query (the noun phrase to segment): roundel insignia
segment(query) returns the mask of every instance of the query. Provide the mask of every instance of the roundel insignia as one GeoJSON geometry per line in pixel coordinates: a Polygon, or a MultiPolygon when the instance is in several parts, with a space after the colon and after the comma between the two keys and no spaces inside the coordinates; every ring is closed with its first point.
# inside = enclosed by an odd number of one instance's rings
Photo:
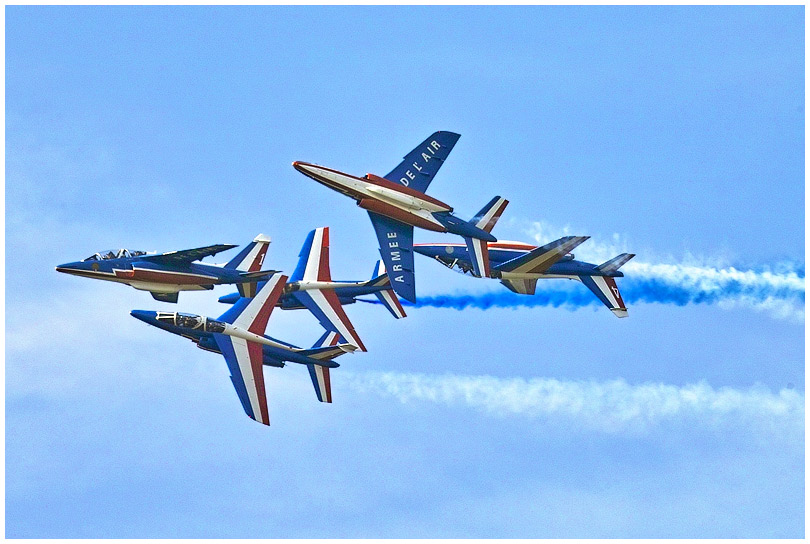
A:
{"type": "Polygon", "coordinates": [[[453,253],[454,249],[452,246],[446,246],[445,249],[446,253],[451,254],[453,253]]]}
{"type": "Polygon", "coordinates": [[[93,271],[98,271],[99,269],[99,264],[97,263],[92,263],[91,268],[92,266],[93,271]]]}

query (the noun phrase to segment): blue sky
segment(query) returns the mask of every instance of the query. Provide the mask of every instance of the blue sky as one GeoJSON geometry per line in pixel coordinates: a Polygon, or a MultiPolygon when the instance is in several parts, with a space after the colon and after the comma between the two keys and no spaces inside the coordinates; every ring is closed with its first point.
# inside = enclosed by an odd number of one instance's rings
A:
{"type": "MultiPolygon", "coordinates": [[[[6,14],[6,537],[804,537],[804,7],[240,7],[9,7],[6,14]],[[266,263],[290,272],[308,231],[330,225],[333,278],[365,279],[379,256],[367,216],[348,200],[293,171],[292,160],[315,162],[355,174],[385,173],[435,129],[463,134],[429,192],[469,217],[497,193],[512,202],[494,232],[499,238],[544,243],[566,233],[593,236],[575,253],[596,263],[624,250],[637,253],[619,286],[651,278],[666,286],[718,294],[708,303],[633,302],[628,319],[618,320],[602,307],[408,308],[408,319],[396,321],[379,306],[359,304],[346,308],[370,352],[345,357],[333,375],[333,406],[317,403],[304,368],[266,369],[272,427],[268,429],[244,418],[221,358],[131,319],[131,309],[173,309],[215,316],[225,311],[215,298],[232,290],[182,294],[176,308],[127,287],[56,274],[52,267],[112,246],[161,251],[221,243],[247,243],[260,231],[273,237],[266,263]]],[[[416,261],[418,296],[498,293],[502,286],[453,274],[425,258],[416,261]]],[[[315,319],[305,313],[276,311],[267,330],[274,336],[309,346],[320,334],[315,319]]],[[[418,231],[416,242],[452,240],[452,236],[418,231]]]]}

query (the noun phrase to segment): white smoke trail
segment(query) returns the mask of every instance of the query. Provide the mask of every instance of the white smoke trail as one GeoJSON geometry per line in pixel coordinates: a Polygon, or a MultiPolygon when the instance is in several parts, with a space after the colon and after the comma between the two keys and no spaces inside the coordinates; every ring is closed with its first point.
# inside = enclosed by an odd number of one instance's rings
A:
{"type": "Polygon", "coordinates": [[[552,421],[557,420],[580,428],[608,433],[627,431],[642,432],[669,421],[685,421],[691,424],[714,426],[731,421],[779,432],[794,432],[801,436],[804,426],[804,395],[792,389],[783,389],[776,394],[761,386],[741,390],[725,387],[716,389],[703,382],[681,386],[653,383],[632,385],[621,379],[606,382],[586,381],[564,381],[547,378],[523,379],[486,376],[430,375],[415,373],[347,373],[343,378],[348,386],[358,392],[394,397],[402,403],[429,402],[453,406],[464,406],[497,416],[515,415],[552,421]]]}
{"type": "MultiPolygon", "coordinates": [[[[635,259],[626,264],[622,270],[630,278],[641,280],[653,280],[664,286],[689,291],[711,300],[717,300],[720,307],[726,308],[745,307],[766,312],[775,318],[802,321],[805,315],[804,306],[805,281],[803,263],[778,263],[772,269],[742,270],[729,265],[719,258],[712,263],[687,255],[682,263],[666,264],[654,264],[635,259]]],[[[615,233],[610,242],[590,240],[577,249],[578,257],[598,264],[624,252],[632,252],[625,238],[615,233]]],[[[572,233],[569,225],[561,229],[542,222],[533,222],[527,231],[538,245],[572,233]]]]}
{"type": "Polygon", "coordinates": [[[794,270],[779,274],[768,271],[738,270],[733,267],[722,268],[693,266],[681,264],[653,264],[631,261],[621,270],[630,275],[646,278],[663,280],[683,287],[696,288],[702,291],[721,290],[730,284],[735,283],[746,288],[768,288],[778,290],[782,290],[787,293],[803,294],[805,289],[805,280],[794,270]]]}

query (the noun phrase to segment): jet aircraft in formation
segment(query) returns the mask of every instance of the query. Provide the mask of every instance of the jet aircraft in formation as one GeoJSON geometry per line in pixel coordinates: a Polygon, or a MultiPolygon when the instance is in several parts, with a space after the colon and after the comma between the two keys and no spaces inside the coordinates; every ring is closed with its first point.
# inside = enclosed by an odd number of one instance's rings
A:
{"type": "Polygon", "coordinates": [[[241,292],[259,280],[268,278],[277,271],[260,271],[271,238],[261,234],[235,257],[223,265],[201,263],[196,261],[238,246],[229,244],[220,244],[185,250],[157,254],[123,249],[98,252],[81,261],[63,264],[56,267],[56,271],[69,274],[127,284],[137,289],[149,291],[156,300],[167,302],[177,302],[179,291],[208,290],[219,284],[237,284],[241,292]]]}
{"type": "MultiPolygon", "coordinates": [[[[627,310],[614,278],[624,276],[618,269],[636,255],[624,253],[600,265],[577,261],[571,251],[590,237],[586,236],[567,236],[540,247],[519,242],[502,241],[487,244],[490,263],[490,278],[500,279],[501,283],[517,294],[535,295],[537,279],[562,278],[581,281],[618,317],[627,317],[627,310]]],[[[449,268],[478,277],[467,248],[459,244],[432,244],[415,244],[414,250],[418,253],[435,259],[449,268]]]]}
{"type": "Polygon", "coordinates": [[[449,131],[435,132],[407,155],[401,163],[383,178],[369,173],[362,178],[310,163],[294,161],[295,170],[357,201],[357,205],[368,212],[379,242],[381,256],[369,281],[332,281],[329,263],[329,227],[316,228],[306,237],[296,268],[289,278],[275,270],[261,270],[270,240],[261,234],[226,264],[208,264],[199,260],[237,246],[222,244],[159,254],[125,250],[99,252],[84,260],[56,266],[58,272],[127,284],[137,289],[149,291],[156,300],[177,303],[179,291],[213,289],[214,285],[235,284],[239,291],[219,298],[220,302],[233,305],[217,319],[176,312],[133,310],[130,315],[155,327],[192,340],[199,348],[222,354],[230,370],[232,383],[245,412],[255,421],[270,425],[262,366],[283,367],[288,361],[306,365],[319,401],[332,403],[330,369],[340,366],[333,360],[342,354],[367,350],[342,307],[372,294],[398,319],[406,316],[398,297],[416,302],[413,252],[434,258],[447,267],[476,277],[498,279],[509,289],[520,294],[534,294],[538,278],[572,278],[585,284],[617,317],[628,315],[614,278],[624,276],[617,270],[635,255],[624,253],[600,265],[577,261],[570,252],[589,237],[570,235],[540,247],[518,242],[499,241],[490,233],[509,202],[497,195],[469,221],[456,217],[451,206],[424,194],[460,136],[449,131]],[[325,331],[310,349],[300,348],[264,334],[273,308],[310,310],[325,331]],[[465,244],[413,244],[413,227],[461,235],[465,244]]]}
{"type": "Polygon", "coordinates": [[[489,275],[485,244],[498,241],[490,232],[509,202],[501,197],[494,198],[468,222],[454,215],[452,207],[425,194],[429,185],[461,135],[439,130],[405,156],[403,161],[383,178],[370,173],[362,178],[319,165],[297,161],[292,164],[296,170],[322,184],[355,200],[358,206],[367,210],[380,244],[380,253],[391,278],[394,291],[403,298],[412,302],[416,302],[413,249],[413,227],[438,232],[449,232],[463,237],[473,259],[473,266],[482,274],[489,275]]]}
{"type": "Polygon", "coordinates": [[[282,275],[273,275],[253,298],[243,297],[217,319],[182,313],[133,310],[131,316],[163,330],[191,339],[200,349],[223,354],[230,371],[232,382],[246,415],[259,422],[269,426],[269,419],[263,373],[263,365],[283,368],[286,361],[307,365],[319,402],[332,403],[329,369],[340,365],[332,360],[345,353],[353,352],[358,347],[348,343],[338,343],[339,337],[336,333],[327,331],[311,349],[302,349],[264,334],[272,311],[282,293],[287,277],[282,275]]]}

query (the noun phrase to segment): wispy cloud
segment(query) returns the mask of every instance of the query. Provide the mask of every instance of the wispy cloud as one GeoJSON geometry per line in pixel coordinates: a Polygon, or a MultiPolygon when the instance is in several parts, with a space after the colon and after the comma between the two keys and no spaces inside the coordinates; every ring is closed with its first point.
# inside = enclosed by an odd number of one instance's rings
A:
{"type": "Polygon", "coordinates": [[[516,415],[566,423],[578,428],[608,433],[625,432],[643,432],[667,422],[680,421],[711,426],[734,421],[764,429],[801,434],[804,424],[804,395],[792,389],[783,389],[776,394],[762,386],[740,389],[725,387],[716,389],[703,382],[680,386],[657,383],[632,385],[621,379],[610,381],[565,381],[548,378],[523,379],[486,376],[435,375],[385,372],[354,373],[346,372],[341,381],[355,391],[393,397],[403,403],[428,402],[453,406],[464,406],[497,416],[516,415]]]}

